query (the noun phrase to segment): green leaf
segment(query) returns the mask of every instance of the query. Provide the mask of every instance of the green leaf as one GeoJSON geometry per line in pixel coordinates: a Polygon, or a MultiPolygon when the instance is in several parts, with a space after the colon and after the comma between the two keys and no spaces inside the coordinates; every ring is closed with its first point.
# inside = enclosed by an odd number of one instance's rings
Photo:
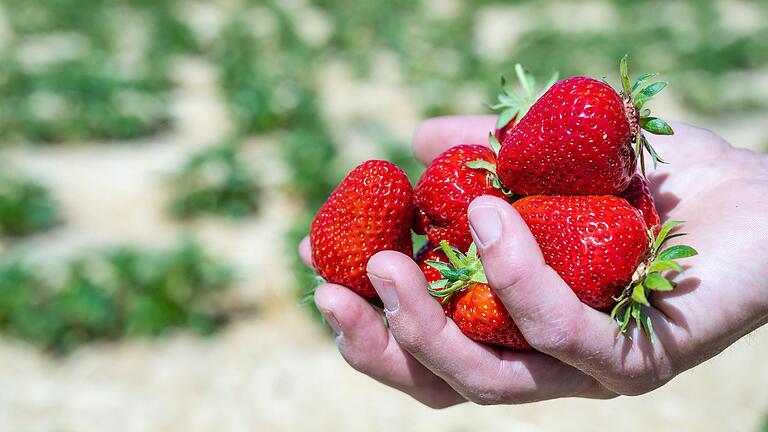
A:
{"type": "Polygon", "coordinates": [[[518,79],[523,87],[525,92],[529,99],[533,98],[535,93],[534,84],[530,75],[524,69],[521,64],[517,63],[515,66],[515,71],[517,75],[518,79]]]}
{"type": "Polygon", "coordinates": [[[655,336],[652,323],[649,315],[645,311],[641,311],[640,318],[640,322],[643,323],[644,332],[651,341],[653,340],[655,336]]]}
{"type": "Polygon", "coordinates": [[[637,284],[633,289],[631,297],[633,301],[640,303],[644,305],[649,306],[650,305],[645,294],[645,290],[641,284],[637,284]]]}
{"type": "Polygon", "coordinates": [[[676,221],[675,220],[664,223],[661,229],[654,242],[654,250],[658,250],[668,239],[668,235],[669,231],[683,223],[682,221],[676,221]]]}
{"type": "Polygon", "coordinates": [[[629,299],[625,297],[620,300],[617,303],[614,307],[611,312],[611,318],[615,318],[616,316],[629,299]]]}
{"type": "Polygon", "coordinates": [[[640,118],[640,124],[641,128],[653,134],[658,135],[673,135],[674,132],[670,125],[663,120],[655,117],[640,118]]]}
{"type": "Polygon", "coordinates": [[[644,135],[641,134],[641,139],[643,146],[651,155],[654,166],[655,170],[658,162],[659,163],[667,164],[667,162],[661,158],[661,157],[650,144],[647,140],[644,135]]]}
{"type": "Polygon", "coordinates": [[[658,82],[651,84],[640,91],[640,95],[650,99],[661,91],[667,86],[667,82],[658,82]]]}
{"type": "Polygon", "coordinates": [[[515,116],[518,111],[512,108],[507,108],[500,112],[498,116],[496,125],[496,129],[500,129],[507,125],[515,116]]]}
{"type": "Polygon", "coordinates": [[[658,75],[657,73],[645,73],[640,75],[632,86],[631,89],[631,93],[633,93],[638,89],[640,85],[652,78],[658,75]]]}
{"type": "Polygon", "coordinates": [[[672,284],[665,278],[658,273],[652,273],[647,276],[643,282],[644,286],[651,290],[660,291],[671,291],[673,288],[672,284]]]}
{"type": "Polygon", "coordinates": [[[437,270],[443,275],[443,271],[451,270],[450,266],[446,263],[438,261],[428,260],[424,262],[437,270]]]}
{"type": "Polygon", "coordinates": [[[674,270],[682,273],[683,269],[680,265],[673,261],[667,260],[657,260],[652,263],[648,268],[648,272],[651,273],[668,270],[674,270]]]}
{"type": "Polygon", "coordinates": [[[449,283],[450,282],[446,279],[442,279],[432,282],[429,286],[433,289],[438,289],[445,288],[449,283]]]}
{"type": "Polygon", "coordinates": [[[628,97],[631,93],[630,80],[629,80],[627,60],[629,55],[625,54],[620,61],[620,75],[622,86],[624,92],[628,97]]]}
{"type": "Polygon", "coordinates": [[[685,245],[677,245],[669,248],[663,251],[658,255],[658,259],[663,260],[671,260],[684,258],[691,257],[697,255],[697,251],[693,248],[689,246],[685,245]]]}
{"type": "Polygon", "coordinates": [[[488,161],[482,160],[476,160],[474,161],[470,161],[465,163],[466,166],[473,169],[484,169],[496,175],[496,166],[488,161]]]}
{"type": "MultiPolygon", "coordinates": [[[[501,145],[498,140],[494,134],[489,132],[489,142],[494,153],[498,154],[500,150],[501,146],[501,145]]],[[[494,168],[494,173],[496,172],[494,168]]]]}

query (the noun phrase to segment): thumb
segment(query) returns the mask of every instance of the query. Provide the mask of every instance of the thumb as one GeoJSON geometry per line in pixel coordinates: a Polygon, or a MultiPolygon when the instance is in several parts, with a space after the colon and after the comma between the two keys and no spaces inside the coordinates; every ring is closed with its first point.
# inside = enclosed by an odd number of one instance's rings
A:
{"type": "Polygon", "coordinates": [[[554,355],[573,350],[579,338],[579,331],[584,324],[585,314],[589,313],[562,278],[545,262],[544,257],[532,234],[523,219],[509,203],[496,197],[483,196],[474,200],[468,209],[471,233],[480,254],[489,283],[499,297],[530,344],[536,349],[554,355]]]}

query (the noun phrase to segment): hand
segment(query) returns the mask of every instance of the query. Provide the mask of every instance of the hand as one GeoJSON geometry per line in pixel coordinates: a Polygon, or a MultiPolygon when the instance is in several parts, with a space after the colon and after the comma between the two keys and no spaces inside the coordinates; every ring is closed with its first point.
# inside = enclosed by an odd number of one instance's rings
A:
{"type": "MultiPolygon", "coordinates": [[[[686,260],[687,271],[674,278],[679,285],[672,292],[653,292],[651,316],[657,337],[652,342],[634,328],[632,338],[617,337],[617,326],[608,315],[583,305],[564,282],[546,263],[530,231],[511,205],[494,197],[478,197],[469,208],[470,225],[491,285],[536,352],[515,352],[474,342],[463,335],[427,292],[425,279],[411,257],[390,250],[375,255],[368,263],[368,274],[385,305],[388,329],[376,310],[363,299],[342,286],[327,284],[317,288],[315,302],[336,332],[338,348],[348,363],[358,370],[433,407],[444,407],[470,400],[482,404],[518,403],[572,396],[596,398],[643,394],[663,385],[678,374],[715,355],[746,334],[768,322],[768,156],[732,147],[714,133],[684,124],[673,124],[675,136],[648,138],[669,165],[662,165],[648,175],[662,220],[685,220],[683,242],[697,249],[700,255],[686,260]]],[[[449,147],[463,143],[485,143],[494,122],[494,117],[445,117],[425,121],[413,137],[416,157],[425,164],[449,147]]],[[[303,259],[310,264],[309,244],[305,239],[300,248],[303,259]]]]}

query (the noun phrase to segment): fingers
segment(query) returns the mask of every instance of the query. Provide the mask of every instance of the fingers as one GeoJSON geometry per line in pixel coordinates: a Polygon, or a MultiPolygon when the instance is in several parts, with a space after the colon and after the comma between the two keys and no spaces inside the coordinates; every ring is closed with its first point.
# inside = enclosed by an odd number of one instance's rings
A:
{"type": "Polygon", "coordinates": [[[448,116],[432,118],[421,123],[414,133],[413,146],[416,157],[422,164],[427,164],[440,154],[451,147],[462,144],[473,144],[488,145],[488,134],[495,129],[496,116],[448,116]]]}
{"type": "Polygon", "coordinates": [[[309,237],[305,236],[300,243],[298,248],[300,257],[305,264],[310,268],[314,268],[312,261],[311,249],[309,237]]]}
{"type": "MultiPolygon", "coordinates": [[[[643,335],[635,334],[633,341],[616,337],[618,328],[608,315],[590,308],[581,302],[557,273],[545,263],[543,255],[528,227],[513,207],[503,200],[485,195],[474,200],[469,207],[469,217],[472,235],[480,253],[489,282],[530,344],[535,348],[575,367],[594,377],[609,389],[624,394],[644,393],[663,384],[674,376],[668,357],[659,344],[651,345],[643,335]]],[[[653,316],[655,326],[664,334],[666,322],[661,315],[653,316]]]]}
{"type": "Polygon", "coordinates": [[[418,266],[407,256],[396,252],[384,251],[375,255],[368,263],[368,274],[384,304],[391,332],[398,343],[434,373],[450,384],[455,390],[469,400],[483,404],[506,403],[520,403],[566,396],[587,395],[594,397],[603,397],[604,393],[598,394],[594,392],[595,383],[592,378],[548,356],[537,353],[500,350],[470,340],[445,315],[440,305],[427,292],[425,279],[418,266]]]}
{"type": "Polygon", "coordinates": [[[466,401],[442,380],[429,371],[398,345],[384,324],[382,317],[363,299],[345,287],[333,284],[326,284],[317,288],[315,295],[315,303],[329,324],[337,335],[337,346],[345,360],[355,369],[387,385],[403,391],[423,403],[434,408],[442,408],[466,401]]]}

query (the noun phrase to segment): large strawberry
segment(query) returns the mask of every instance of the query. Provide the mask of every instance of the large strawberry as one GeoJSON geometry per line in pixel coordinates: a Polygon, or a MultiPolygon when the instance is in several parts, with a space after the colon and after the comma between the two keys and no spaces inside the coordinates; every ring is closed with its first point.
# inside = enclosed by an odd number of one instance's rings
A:
{"type": "Polygon", "coordinates": [[[599,310],[613,309],[612,314],[619,319],[622,330],[626,330],[630,318],[634,318],[641,328],[652,334],[651,324],[642,306],[649,306],[647,299],[649,290],[671,290],[674,285],[659,273],[665,270],[683,271],[674,260],[695,255],[696,251],[687,246],[676,246],[660,251],[670,229],[680,222],[670,222],[656,235],[648,228],[640,213],[625,200],[614,196],[531,196],[516,201],[513,205],[529,227],[543,253],[545,262],[561,276],[583,303],[599,310]]]}
{"type": "Polygon", "coordinates": [[[327,200],[313,220],[310,233],[313,264],[319,275],[327,281],[347,286],[362,296],[370,298],[377,296],[366,274],[367,261],[376,253],[383,250],[393,250],[410,255],[412,251],[411,226],[414,208],[412,187],[405,173],[390,161],[370,160],[352,170],[327,200]]]}
{"type": "Polygon", "coordinates": [[[632,178],[628,187],[619,195],[640,212],[646,224],[646,228],[653,229],[657,234],[661,227],[660,219],[654,201],[650,193],[648,182],[641,174],[636,173],[632,178]]]}
{"type": "Polygon", "coordinates": [[[450,262],[434,261],[425,261],[444,277],[430,284],[430,293],[440,300],[447,315],[452,318],[461,331],[470,338],[477,341],[503,346],[519,350],[527,350],[531,348],[513,321],[501,301],[488,285],[482,264],[478,257],[474,243],[470,247],[466,255],[442,241],[440,246],[443,254],[450,262]]]}
{"type": "Polygon", "coordinates": [[[632,86],[629,81],[625,56],[620,63],[622,90],[620,94],[604,82],[586,77],[572,77],[554,84],[527,112],[505,138],[498,156],[498,174],[503,186],[519,195],[616,195],[627,188],[635,170],[638,156],[644,173],[644,147],[653,157],[654,163],[661,160],[642,134],[641,129],[656,134],[673,134],[671,127],[662,120],[651,116],[643,105],[667,85],[663,81],[642,86],[656,74],[643,74],[632,86]]]}
{"type": "Polygon", "coordinates": [[[414,224],[414,232],[428,235],[429,243],[436,245],[445,240],[461,250],[466,250],[472,241],[467,216],[467,208],[472,200],[481,195],[505,196],[495,174],[496,157],[492,149],[478,145],[460,145],[451,148],[440,155],[428,166],[416,185],[414,192],[417,213],[414,224]]]}

